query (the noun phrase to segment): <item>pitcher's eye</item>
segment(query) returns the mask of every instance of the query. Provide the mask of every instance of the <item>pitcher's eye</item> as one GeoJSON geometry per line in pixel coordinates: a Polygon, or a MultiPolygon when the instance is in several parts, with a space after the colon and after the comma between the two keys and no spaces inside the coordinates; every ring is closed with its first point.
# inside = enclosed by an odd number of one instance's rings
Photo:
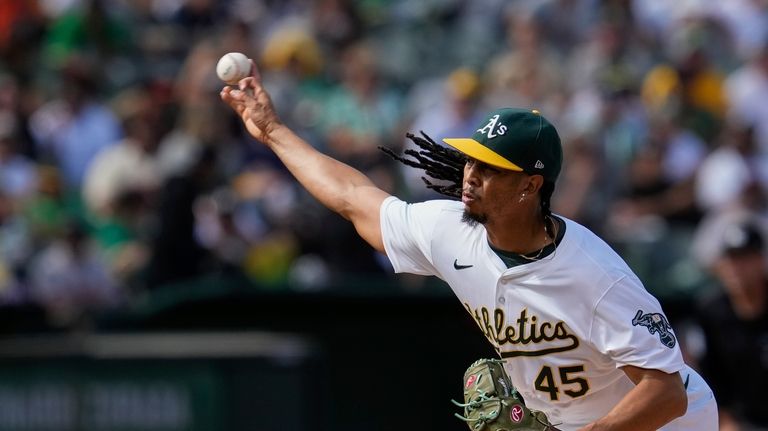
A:
{"type": "Polygon", "coordinates": [[[477,169],[486,173],[496,173],[500,172],[500,169],[486,163],[477,161],[477,169]]]}
{"type": "Polygon", "coordinates": [[[468,158],[466,162],[466,168],[475,168],[478,172],[494,174],[502,172],[500,168],[497,168],[486,163],[473,159],[468,158]]]}

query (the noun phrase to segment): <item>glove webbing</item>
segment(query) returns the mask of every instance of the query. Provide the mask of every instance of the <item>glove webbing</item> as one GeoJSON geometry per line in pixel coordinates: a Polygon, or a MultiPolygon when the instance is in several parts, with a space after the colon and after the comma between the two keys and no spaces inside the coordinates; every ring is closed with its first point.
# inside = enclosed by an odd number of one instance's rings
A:
{"type": "Polygon", "coordinates": [[[498,401],[500,405],[500,408],[491,411],[485,415],[481,415],[477,418],[473,419],[464,416],[458,413],[454,413],[455,417],[468,423],[477,422],[471,426],[474,429],[481,429],[487,422],[495,420],[498,416],[501,410],[501,406],[506,405],[506,403],[500,399],[490,397],[484,392],[478,395],[478,398],[468,403],[460,403],[452,399],[451,401],[457,406],[464,408],[468,407],[471,409],[475,409],[480,407],[482,403],[490,401],[498,401]]]}

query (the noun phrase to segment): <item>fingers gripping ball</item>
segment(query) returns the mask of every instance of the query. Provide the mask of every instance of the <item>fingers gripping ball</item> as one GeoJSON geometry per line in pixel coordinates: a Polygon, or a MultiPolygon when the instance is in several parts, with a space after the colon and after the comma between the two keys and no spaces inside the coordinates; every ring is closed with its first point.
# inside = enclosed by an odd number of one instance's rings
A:
{"type": "Polygon", "coordinates": [[[251,71],[251,63],[249,58],[244,54],[237,52],[230,52],[221,57],[216,66],[216,73],[221,80],[227,84],[234,85],[239,81],[249,75],[251,71]]]}
{"type": "Polygon", "coordinates": [[[503,367],[503,361],[492,359],[481,359],[470,365],[464,375],[464,403],[453,401],[457,406],[464,408],[464,415],[455,414],[460,419],[466,421],[471,431],[542,431],[557,430],[550,423],[543,412],[533,411],[526,407],[522,398],[513,386],[503,367]]]}

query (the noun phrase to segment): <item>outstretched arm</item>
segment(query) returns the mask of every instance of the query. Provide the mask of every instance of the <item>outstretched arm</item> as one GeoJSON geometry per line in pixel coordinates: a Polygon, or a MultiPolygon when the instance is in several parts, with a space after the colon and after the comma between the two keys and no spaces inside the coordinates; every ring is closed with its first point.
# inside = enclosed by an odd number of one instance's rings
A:
{"type": "Polygon", "coordinates": [[[658,429],[672,420],[684,414],[687,408],[687,399],[686,390],[679,373],[668,374],[658,370],[645,369],[631,366],[624,366],[623,371],[637,385],[604,417],[578,431],[598,431],[602,430],[621,431],[625,430],[640,431],[646,430],[651,431],[658,429]]]}
{"type": "Polygon", "coordinates": [[[378,251],[385,252],[381,235],[379,208],[389,194],[375,186],[364,174],[348,165],[319,152],[282,123],[275,111],[268,93],[264,90],[256,66],[252,63],[252,75],[240,81],[238,89],[224,87],[220,94],[221,98],[240,116],[250,134],[273,151],[298,181],[317,199],[324,205],[352,222],[360,236],[378,251]]]}

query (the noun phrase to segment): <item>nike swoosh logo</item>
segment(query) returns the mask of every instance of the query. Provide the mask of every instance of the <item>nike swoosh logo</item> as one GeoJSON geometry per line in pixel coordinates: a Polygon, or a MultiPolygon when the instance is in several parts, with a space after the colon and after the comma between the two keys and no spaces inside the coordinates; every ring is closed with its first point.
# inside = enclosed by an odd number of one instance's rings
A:
{"type": "Polygon", "coordinates": [[[460,265],[458,264],[458,260],[456,259],[453,264],[454,268],[457,270],[467,269],[468,268],[473,267],[473,265],[460,265]]]}
{"type": "Polygon", "coordinates": [[[686,376],[686,379],[684,383],[684,388],[687,390],[689,382],[690,376],[690,374],[686,376]]]}

